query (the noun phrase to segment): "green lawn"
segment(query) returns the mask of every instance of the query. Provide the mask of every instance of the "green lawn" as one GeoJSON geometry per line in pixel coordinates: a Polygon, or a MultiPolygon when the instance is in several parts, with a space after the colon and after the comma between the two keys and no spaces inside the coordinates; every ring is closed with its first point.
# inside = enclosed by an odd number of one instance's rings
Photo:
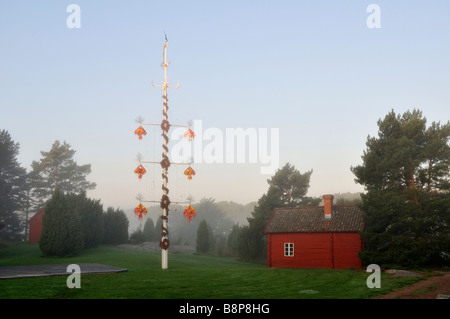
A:
{"type": "Polygon", "coordinates": [[[99,263],[128,269],[127,272],[97,275],[81,275],[81,289],[69,289],[66,285],[67,276],[58,276],[35,278],[7,279],[0,280],[0,298],[26,299],[43,298],[91,298],[104,299],[115,298],[138,299],[146,298],[183,299],[267,299],[301,299],[314,298],[353,299],[368,298],[386,293],[417,281],[417,278],[395,278],[383,273],[381,279],[381,289],[368,289],[365,282],[369,274],[362,270],[300,269],[269,269],[265,265],[242,262],[234,259],[192,254],[169,254],[169,269],[161,270],[161,254],[123,249],[111,246],[103,246],[83,251],[80,255],[70,258],[44,258],[37,244],[15,243],[0,249],[0,266],[48,264],[53,263],[99,263]]]}

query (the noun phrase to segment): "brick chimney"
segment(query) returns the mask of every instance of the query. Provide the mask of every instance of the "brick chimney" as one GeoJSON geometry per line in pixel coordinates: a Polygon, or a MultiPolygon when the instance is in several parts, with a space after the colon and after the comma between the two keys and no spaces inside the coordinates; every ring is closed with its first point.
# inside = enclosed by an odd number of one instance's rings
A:
{"type": "Polygon", "coordinates": [[[324,203],[324,218],[327,219],[331,219],[333,211],[333,202],[334,196],[332,195],[324,195],[322,196],[324,203]]]}

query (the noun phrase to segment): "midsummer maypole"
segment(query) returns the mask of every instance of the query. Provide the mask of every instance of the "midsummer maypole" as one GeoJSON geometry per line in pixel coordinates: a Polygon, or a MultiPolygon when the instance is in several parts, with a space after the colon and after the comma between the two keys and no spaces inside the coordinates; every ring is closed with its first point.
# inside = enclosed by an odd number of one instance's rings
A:
{"type": "MultiPolygon", "coordinates": [[[[164,92],[163,99],[164,99],[163,106],[163,120],[161,124],[162,134],[164,140],[161,166],[163,170],[162,176],[163,178],[163,187],[162,185],[163,194],[161,200],[161,206],[163,210],[163,215],[161,216],[162,222],[162,230],[160,244],[162,251],[161,259],[162,261],[161,265],[163,270],[168,268],[168,249],[170,245],[168,237],[167,238],[168,232],[167,227],[169,207],[170,201],[168,195],[169,191],[167,187],[168,179],[167,175],[170,164],[170,161],[167,155],[168,151],[168,139],[167,135],[170,127],[168,120],[168,92],[167,69],[169,62],[167,62],[167,37],[165,37],[165,43],[163,49],[163,62],[162,66],[164,69],[164,83],[160,86],[164,92]]],[[[178,84],[176,88],[180,86],[178,84]]]]}
{"type": "MultiPolygon", "coordinates": [[[[166,36],[163,48],[163,61],[162,66],[164,69],[164,81],[162,85],[155,85],[152,81],[152,86],[159,87],[163,90],[163,119],[161,124],[149,124],[141,123],[138,129],[135,130],[135,134],[142,140],[142,136],[147,134],[141,125],[160,125],[162,132],[163,142],[162,149],[163,147],[162,159],[160,163],[163,171],[162,174],[163,184],[161,188],[163,190],[163,194],[159,202],[163,212],[161,217],[162,221],[161,231],[161,239],[159,244],[161,248],[161,265],[162,269],[168,269],[168,250],[170,243],[168,236],[168,224],[169,206],[171,202],[168,195],[169,194],[168,183],[168,170],[171,164],[168,155],[169,150],[167,145],[169,141],[168,133],[171,126],[186,127],[191,127],[188,125],[171,125],[168,120],[168,88],[178,88],[179,84],[175,87],[169,86],[169,83],[167,79],[167,67],[171,63],[167,61],[167,51],[168,41],[166,36]]],[[[185,209],[184,214],[187,219],[190,222],[196,213],[189,201],[189,206],[185,209]]],[[[156,163],[154,162],[145,162],[139,160],[140,164],[135,171],[139,178],[142,178],[142,176],[146,171],[142,164],[143,163],[156,163]]],[[[147,214],[147,210],[141,203],[136,207],[135,212],[141,220],[142,218],[142,213],[147,214]]],[[[184,136],[189,142],[196,137],[193,131],[189,128],[184,136]]],[[[190,181],[195,174],[195,171],[189,166],[184,173],[190,181]]],[[[187,163],[171,163],[174,164],[189,164],[187,163]]],[[[187,203],[185,202],[172,202],[175,203],[187,203]]],[[[154,201],[148,200],[147,202],[156,202],[154,201]]],[[[140,201],[144,202],[141,197],[140,201]]]]}

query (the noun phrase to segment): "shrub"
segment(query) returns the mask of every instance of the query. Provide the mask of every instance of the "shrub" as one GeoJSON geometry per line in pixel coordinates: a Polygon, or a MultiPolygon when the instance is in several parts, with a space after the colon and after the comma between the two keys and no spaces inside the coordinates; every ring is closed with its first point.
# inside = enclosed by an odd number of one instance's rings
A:
{"type": "Polygon", "coordinates": [[[145,241],[156,241],[158,240],[157,236],[158,237],[157,231],[155,230],[155,226],[153,221],[151,218],[147,218],[146,222],[145,222],[143,230],[143,234],[145,238],[145,241]]]}
{"type": "Polygon", "coordinates": [[[136,229],[130,236],[130,242],[133,244],[138,244],[142,243],[146,241],[146,236],[143,231],[139,228],[140,229],[136,229]]]}
{"type": "Polygon", "coordinates": [[[95,200],[87,198],[85,193],[78,195],[70,195],[70,198],[75,211],[80,217],[81,225],[84,237],[84,248],[91,248],[97,246],[102,241],[103,235],[103,207],[99,200],[95,200]]]}
{"type": "Polygon", "coordinates": [[[80,216],[76,213],[71,199],[60,191],[56,190],[52,197],[47,203],[45,207],[45,213],[42,220],[43,226],[39,246],[45,256],[59,256],[74,255],[80,251],[84,246],[84,238],[81,225],[80,216]]]}
{"type": "Polygon", "coordinates": [[[211,232],[206,221],[204,220],[200,222],[197,232],[196,247],[196,251],[202,253],[206,253],[209,251],[211,244],[211,232]]]}
{"type": "Polygon", "coordinates": [[[109,207],[103,217],[103,243],[115,245],[125,243],[128,241],[128,231],[129,223],[128,219],[123,211],[119,209],[115,210],[111,207],[109,207]]]}

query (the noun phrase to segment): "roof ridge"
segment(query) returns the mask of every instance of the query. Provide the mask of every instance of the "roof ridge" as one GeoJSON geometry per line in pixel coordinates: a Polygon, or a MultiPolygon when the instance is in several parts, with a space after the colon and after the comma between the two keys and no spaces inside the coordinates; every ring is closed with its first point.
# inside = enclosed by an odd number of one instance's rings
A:
{"type": "Polygon", "coordinates": [[[287,207],[277,207],[273,210],[278,210],[291,209],[308,208],[322,208],[325,206],[295,206],[291,207],[285,206],[287,207]]]}
{"type": "Polygon", "coordinates": [[[363,216],[363,212],[358,205],[336,205],[336,210],[334,216],[331,220],[324,221],[324,206],[309,206],[281,207],[275,208],[264,230],[265,233],[288,232],[299,232],[322,231],[336,232],[339,231],[349,232],[361,231],[364,227],[363,216]]]}
{"type": "Polygon", "coordinates": [[[333,205],[333,207],[358,207],[359,209],[359,205],[357,204],[340,204],[338,205],[333,205]]]}
{"type": "MultiPolygon", "coordinates": [[[[275,207],[274,210],[283,210],[290,209],[288,210],[296,209],[313,208],[321,208],[325,207],[322,205],[318,205],[320,206],[298,206],[288,207],[290,206],[282,207],[275,207]]],[[[355,207],[359,208],[359,205],[357,204],[340,204],[338,205],[333,205],[333,207],[355,207]]]]}

